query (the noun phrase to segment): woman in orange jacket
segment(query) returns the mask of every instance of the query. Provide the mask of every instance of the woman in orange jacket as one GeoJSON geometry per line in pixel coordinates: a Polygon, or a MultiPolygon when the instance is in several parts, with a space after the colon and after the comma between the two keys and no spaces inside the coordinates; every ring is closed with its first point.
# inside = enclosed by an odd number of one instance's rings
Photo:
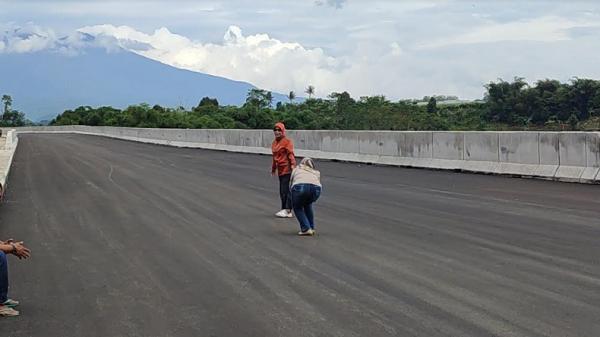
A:
{"type": "Polygon", "coordinates": [[[292,170],[296,166],[296,162],[294,152],[293,143],[285,134],[286,129],[284,124],[278,121],[273,128],[275,138],[272,143],[272,149],[273,157],[271,173],[273,175],[278,174],[280,183],[281,210],[275,214],[278,217],[282,217],[289,218],[293,217],[292,212],[291,194],[289,184],[292,170]]]}

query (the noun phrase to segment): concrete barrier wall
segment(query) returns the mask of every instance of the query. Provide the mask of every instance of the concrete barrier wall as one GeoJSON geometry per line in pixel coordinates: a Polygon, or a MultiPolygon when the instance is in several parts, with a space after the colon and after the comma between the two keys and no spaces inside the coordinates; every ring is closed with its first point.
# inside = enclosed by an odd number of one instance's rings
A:
{"type": "Polygon", "coordinates": [[[586,147],[585,151],[586,161],[586,168],[582,174],[580,179],[584,181],[596,180],[600,181],[600,133],[586,133],[586,147]]]}
{"type": "Polygon", "coordinates": [[[458,170],[462,169],[464,162],[464,132],[432,132],[432,145],[433,149],[432,154],[432,160],[430,166],[433,168],[458,170]]]}
{"type": "MultiPolygon", "coordinates": [[[[298,156],[309,156],[317,158],[402,166],[454,170],[544,178],[565,181],[593,183],[600,181],[600,132],[504,132],[380,131],[290,130],[287,136],[294,140],[298,156]]],[[[61,126],[57,127],[41,127],[19,128],[17,133],[34,132],[50,132],[91,134],[136,141],[182,147],[189,147],[241,152],[269,154],[273,136],[271,130],[168,129],[155,129],[77,126],[61,126]]]]}
{"type": "Polygon", "coordinates": [[[0,200],[3,199],[7,181],[15,151],[18,143],[18,138],[15,130],[4,129],[6,130],[2,130],[2,138],[0,138],[0,141],[4,143],[0,147],[0,200]]]}

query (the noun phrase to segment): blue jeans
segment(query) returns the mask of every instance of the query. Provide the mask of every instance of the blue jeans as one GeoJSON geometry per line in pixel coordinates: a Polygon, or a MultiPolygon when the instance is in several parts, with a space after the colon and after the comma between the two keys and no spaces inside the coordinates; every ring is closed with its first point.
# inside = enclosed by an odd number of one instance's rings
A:
{"type": "Polygon", "coordinates": [[[297,184],[292,187],[292,204],[295,215],[300,224],[301,230],[304,232],[315,227],[314,220],[314,215],[312,205],[319,197],[321,193],[321,187],[311,184],[297,184]]]}
{"type": "Polygon", "coordinates": [[[7,298],[8,292],[8,263],[6,255],[4,252],[0,251],[0,304],[1,304],[7,301],[8,297],[7,298]]]}

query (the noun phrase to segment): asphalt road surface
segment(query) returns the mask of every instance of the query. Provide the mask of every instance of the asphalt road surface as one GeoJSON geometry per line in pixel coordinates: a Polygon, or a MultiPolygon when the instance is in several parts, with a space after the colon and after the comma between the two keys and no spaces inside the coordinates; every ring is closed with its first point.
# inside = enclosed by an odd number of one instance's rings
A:
{"type": "Polygon", "coordinates": [[[270,158],[265,156],[166,147],[82,135],[21,135],[10,176],[6,201],[0,208],[0,237],[22,239],[33,249],[33,257],[25,262],[10,257],[11,297],[21,301],[21,317],[0,319],[0,337],[35,336],[523,336],[600,337],[600,186],[583,185],[482,175],[329,162],[317,162],[323,176],[323,194],[316,207],[317,237],[297,237],[298,225],[295,219],[277,219],[273,215],[278,209],[277,179],[269,176],[270,158]]]}

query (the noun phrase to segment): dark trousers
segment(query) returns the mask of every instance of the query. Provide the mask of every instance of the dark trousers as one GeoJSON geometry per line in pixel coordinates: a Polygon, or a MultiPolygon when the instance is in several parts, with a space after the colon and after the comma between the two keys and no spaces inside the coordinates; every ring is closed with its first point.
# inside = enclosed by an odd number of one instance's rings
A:
{"type": "Polygon", "coordinates": [[[283,175],[279,175],[280,187],[281,209],[292,209],[292,203],[290,189],[289,185],[291,176],[291,174],[287,174],[283,175]]]}
{"type": "Polygon", "coordinates": [[[315,227],[314,220],[314,215],[312,205],[319,197],[321,193],[321,187],[313,184],[297,184],[292,187],[292,202],[295,215],[300,225],[302,233],[315,227]]]}
{"type": "Polygon", "coordinates": [[[4,303],[8,299],[7,294],[8,296],[8,263],[6,255],[4,252],[0,251],[0,304],[4,303]]]}

